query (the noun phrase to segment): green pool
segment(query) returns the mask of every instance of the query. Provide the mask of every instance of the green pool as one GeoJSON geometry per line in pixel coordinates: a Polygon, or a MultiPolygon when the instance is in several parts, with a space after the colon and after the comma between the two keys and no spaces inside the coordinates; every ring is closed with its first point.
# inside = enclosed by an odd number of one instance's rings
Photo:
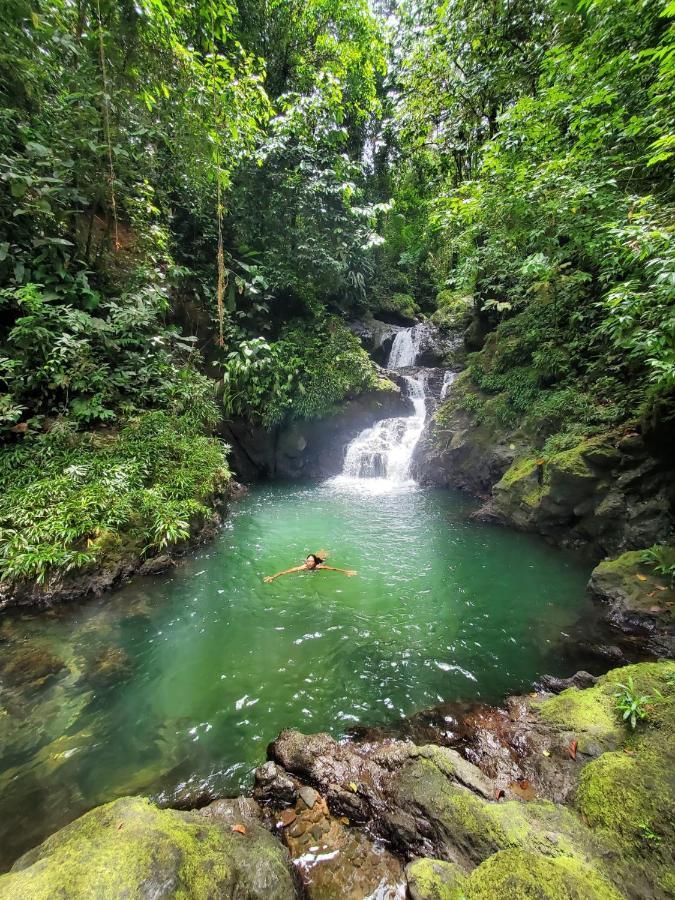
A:
{"type": "Polygon", "coordinates": [[[446,699],[474,698],[498,702],[508,693],[525,689],[544,671],[555,672],[557,652],[567,629],[587,609],[586,568],[532,537],[470,521],[470,501],[456,493],[403,486],[382,491],[366,483],[258,486],[235,507],[221,535],[168,575],[140,580],[100,600],[39,614],[17,614],[0,619],[1,653],[23,661],[0,685],[0,845],[5,868],[21,852],[88,807],[127,793],[158,792],[166,801],[207,790],[235,791],[250,784],[250,771],[264,758],[266,745],[284,726],[342,735],[351,725],[389,721],[446,699]],[[301,561],[310,550],[330,547],[332,564],[359,570],[355,579],[329,572],[285,576],[269,586],[262,577],[301,561]],[[31,674],[32,660],[39,660],[40,679],[31,674]]]}

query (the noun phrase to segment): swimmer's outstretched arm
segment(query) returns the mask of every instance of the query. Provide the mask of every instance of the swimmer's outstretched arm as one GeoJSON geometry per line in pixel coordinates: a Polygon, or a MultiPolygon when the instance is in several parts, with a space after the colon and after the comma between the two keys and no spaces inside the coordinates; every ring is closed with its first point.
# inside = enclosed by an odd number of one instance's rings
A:
{"type": "Polygon", "coordinates": [[[354,570],[349,570],[330,566],[321,564],[316,567],[320,569],[333,571],[340,572],[350,577],[359,574],[354,570]]]}
{"type": "Polygon", "coordinates": [[[271,583],[275,579],[283,575],[306,570],[306,566],[301,565],[282,571],[271,576],[267,576],[263,579],[265,583],[271,583]]]}

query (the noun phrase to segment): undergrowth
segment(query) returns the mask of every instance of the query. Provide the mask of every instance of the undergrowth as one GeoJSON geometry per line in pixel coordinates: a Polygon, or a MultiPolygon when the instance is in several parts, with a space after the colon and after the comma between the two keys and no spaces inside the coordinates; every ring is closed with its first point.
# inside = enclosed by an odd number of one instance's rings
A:
{"type": "Polygon", "coordinates": [[[78,434],[67,421],[56,424],[50,432],[5,449],[0,456],[0,579],[13,582],[32,579],[42,582],[54,572],[70,572],[131,550],[135,555],[165,547],[188,538],[192,521],[208,512],[208,501],[229,479],[224,446],[217,440],[194,432],[195,421],[188,412],[178,416],[159,409],[133,417],[119,430],[106,428],[78,434]]]}

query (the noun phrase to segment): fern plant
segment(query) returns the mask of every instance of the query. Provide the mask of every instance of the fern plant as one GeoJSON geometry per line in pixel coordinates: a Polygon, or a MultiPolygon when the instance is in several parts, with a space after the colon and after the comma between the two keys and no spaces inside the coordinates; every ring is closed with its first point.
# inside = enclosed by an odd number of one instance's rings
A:
{"type": "Polygon", "coordinates": [[[617,710],[622,714],[622,719],[628,723],[633,730],[637,727],[637,721],[647,718],[648,713],[647,708],[652,700],[651,696],[647,694],[642,694],[635,686],[633,682],[632,676],[629,676],[626,684],[617,684],[618,691],[615,693],[617,710]]]}

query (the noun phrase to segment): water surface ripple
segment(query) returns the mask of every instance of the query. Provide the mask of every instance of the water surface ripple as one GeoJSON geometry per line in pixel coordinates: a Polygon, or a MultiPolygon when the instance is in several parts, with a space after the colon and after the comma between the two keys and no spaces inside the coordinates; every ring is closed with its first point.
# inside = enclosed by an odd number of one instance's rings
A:
{"type": "Polygon", "coordinates": [[[387,722],[443,700],[469,698],[499,701],[507,694],[528,688],[542,671],[556,671],[556,656],[565,631],[585,610],[587,569],[532,537],[470,521],[471,503],[457,493],[403,487],[381,492],[339,482],[322,485],[274,485],[255,488],[233,511],[220,536],[167,576],[140,580],[97,601],[40,614],[21,613],[0,620],[1,653],[52,656],[65,664],[43,683],[18,678],[0,683],[0,842],[3,866],[47,834],[89,807],[127,793],[156,792],[167,800],[203,789],[235,792],[250,784],[250,770],[264,758],[266,745],[284,726],[341,735],[353,724],[387,722]],[[355,579],[331,572],[294,574],[265,585],[261,577],[297,563],[320,546],[332,549],[331,563],[359,570],[355,579]]]}

